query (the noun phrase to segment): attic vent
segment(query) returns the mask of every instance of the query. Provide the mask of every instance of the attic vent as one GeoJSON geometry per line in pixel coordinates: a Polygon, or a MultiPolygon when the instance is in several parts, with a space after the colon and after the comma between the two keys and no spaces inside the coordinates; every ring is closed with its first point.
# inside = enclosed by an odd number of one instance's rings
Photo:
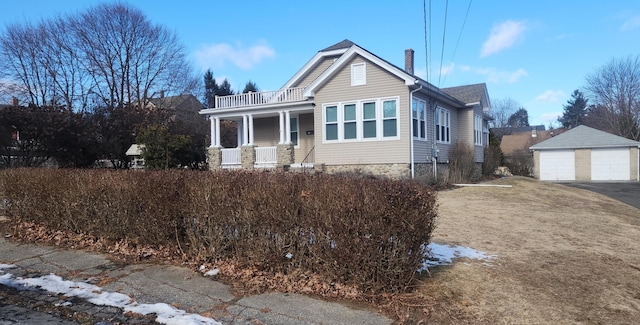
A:
{"type": "Polygon", "coordinates": [[[532,135],[530,135],[534,138],[537,137],[537,131],[534,127],[534,129],[532,129],[532,135]]]}
{"type": "Polygon", "coordinates": [[[365,63],[359,63],[351,65],[351,86],[352,86],[366,85],[366,68],[365,63]]]}

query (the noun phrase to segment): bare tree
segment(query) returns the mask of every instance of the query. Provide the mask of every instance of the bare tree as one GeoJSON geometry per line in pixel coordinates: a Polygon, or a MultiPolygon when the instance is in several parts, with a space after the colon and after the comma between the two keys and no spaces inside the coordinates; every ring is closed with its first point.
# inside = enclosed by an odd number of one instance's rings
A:
{"type": "Polygon", "coordinates": [[[1,77],[21,85],[27,94],[28,103],[38,106],[58,106],[76,110],[85,110],[92,99],[96,99],[105,107],[121,108],[135,106],[144,107],[150,97],[161,92],[180,94],[196,89],[198,81],[187,60],[184,49],[175,33],[161,26],[152,24],[140,10],[123,3],[99,4],[82,13],[46,20],[36,25],[25,23],[9,25],[0,37],[0,71],[5,72],[1,77]]]}
{"type": "Polygon", "coordinates": [[[511,98],[508,97],[503,99],[492,100],[492,104],[491,113],[493,118],[492,125],[493,128],[500,128],[512,126],[509,123],[509,118],[521,107],[519,103],[511,98]]]}
{"type": "Polygon", "coordinates": [[[595,72],[587,77],[587,83],[586,90],[594,104],[587,114],[587,124],[596,125],[609,132],[631,139],[640,140],[640,56],[635,55],[620,59],[613,59],[595,72]]]}

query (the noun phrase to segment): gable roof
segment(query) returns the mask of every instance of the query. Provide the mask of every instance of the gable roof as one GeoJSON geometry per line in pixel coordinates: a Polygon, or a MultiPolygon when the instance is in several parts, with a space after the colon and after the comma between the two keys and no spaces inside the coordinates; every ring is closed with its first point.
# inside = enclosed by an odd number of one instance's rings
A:
{"type": "Polygon", "coordinates": [[[180,111],[187,111],[191,110],[196,111],[203,109],[204,105],[192,94],[183,94],[176,96],[170,96],[158,98],[153,98],[149,99],[149,103],[158,108],[168,109],[180,111]]]}
{"type": "Polygon", "coordinates": [[[442,88],[442,91],[466,103],[479,103],[482,99],[485,94],[486,86],[483,82],[479,84],[468,85],[458,86],[454,87],[442,88]]]}
{"type": "Polygon", "coordinates": [[[592,128],[584,125],[580,125],[561,134],[539,143],[530,147],[531,150],[552,149],[594,148],[623,147],[640,147],[640,142],[632,140],[592,128]]]}
{"type": "Polygon", "coordinates": [[[539,131],[535,130],[535,137],[533,136],[534,132],[533,131],[523,132],[516,133],[503,136],[500,142],[500,148],[504,155],[509,155],[518,151],[523,150],[528,150],[530,146],[539,143],[552,137],[555,135],[555,131],[539,131]]]}

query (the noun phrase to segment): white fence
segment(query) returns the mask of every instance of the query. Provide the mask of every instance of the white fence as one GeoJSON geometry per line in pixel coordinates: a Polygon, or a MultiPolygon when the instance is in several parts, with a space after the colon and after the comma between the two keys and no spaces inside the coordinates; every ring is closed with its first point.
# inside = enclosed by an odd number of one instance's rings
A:
{"type": "Polygon", "coordinates": [[[277,164],[277,160],[276,147],[256,147],[255,150],[256,154],[256,158],[255,165],[263,167],[273,167],[277,164]]]}
{"type": "Polygon", "coordinates": [[[241,148],[222,148],[221,151],[222,159],[221,164],[222,168],[239,168],[241,165],[241,148]]]}
{"type": "Polygon", "coordinates": [[[272,91],[254,92],[233,95],[221,96],[215,96],[216,108],[227,108],[242,107],[258,105],[281,103],[300,101],[304,100],[303,94],[304,88],[289,88],[272,91]]]}

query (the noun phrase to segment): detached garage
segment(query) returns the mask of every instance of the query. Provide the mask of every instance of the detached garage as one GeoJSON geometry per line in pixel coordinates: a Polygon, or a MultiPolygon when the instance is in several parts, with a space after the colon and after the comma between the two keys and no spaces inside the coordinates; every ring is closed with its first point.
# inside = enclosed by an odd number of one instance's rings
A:
{"type": "Polygon", "coordinates": [[[541,180],[552,181],[639,181],[640,173],[638,168],[640,167],[639,154],[640,142],[628,139],[582,125],[530,147],[534,154],[535,176],[541,180]]]}

